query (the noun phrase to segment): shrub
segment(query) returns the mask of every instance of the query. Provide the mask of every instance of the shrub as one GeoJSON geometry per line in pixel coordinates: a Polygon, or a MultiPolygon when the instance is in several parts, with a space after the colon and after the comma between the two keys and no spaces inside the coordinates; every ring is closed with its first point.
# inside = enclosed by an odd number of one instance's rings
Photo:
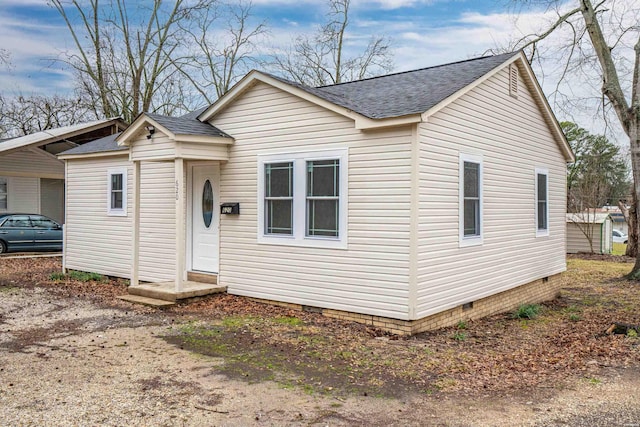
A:
{"type": "Polygon", "coordinates": [[[513,314],[512,312],[512,317],[518,319],[534,319],[540,314],[541,310],[541,306],[537,304],[524,304],[519,306],[517,310],[513,314]]]}
{"type": "Polygon", "coordinates": [[[66,278],[66,274],[65,274],[61,272],[53,272],[55,273],[51,273],[51,274],[49,277],[50,280],[55,281],[63,280],[66,278]]]}
{"type": "Polygon", "coordinates": [[[467,337],[466,333],[462,332],[457,332],[453,335],[453,339],[457,340],[458,341],[465,341],[467,337]]]}

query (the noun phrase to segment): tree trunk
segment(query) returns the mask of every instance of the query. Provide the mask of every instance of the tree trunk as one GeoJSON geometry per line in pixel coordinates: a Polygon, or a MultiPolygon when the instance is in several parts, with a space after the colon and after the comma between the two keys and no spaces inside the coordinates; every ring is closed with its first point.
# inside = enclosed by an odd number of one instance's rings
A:
{"type": "MultiPolygon", "coordinates": [[[[632,205],[634,209],[633,216],[631,213],[629,217],[635,219],[633,226],[629,223],[629,243],[631,243],[631,234],[635,234],[635,242],[637,242],[639,231],[637,217],[637,213],[640,212],[640,116],[639,111],[633,111],[630,115],[634,116],[632,120],[632,125],[630,131],[630,147],[634,187],[632,205]]],[[[636,243],[636,261],[632,270],[628,276],[635,279],[640,279],[640,257],[638,253],[636,243]]]]}
{"type": "Polygon", "coordinates": [[[624,217],[628,227],[628,242],[625,255],[631,257],[637,257],[638,253],[638,241],[637,215],[635,207],[635,198],[633,194],[628,209],[623,201],[619,201],[619,207],[624,217]]]}

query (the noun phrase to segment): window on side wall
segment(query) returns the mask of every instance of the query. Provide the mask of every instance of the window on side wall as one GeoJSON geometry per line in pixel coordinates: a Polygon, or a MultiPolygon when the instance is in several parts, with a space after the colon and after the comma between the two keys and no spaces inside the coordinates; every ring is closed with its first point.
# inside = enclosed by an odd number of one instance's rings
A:
{"type": "Polygon", "coordinates": [[[5,177],[0,177],[0,211],[7,211],[8,209],[8,179],[5,177]]]}
{"type": "Polygon", "coordinates": [[[482,181],[483,170],[482,165],[482,156],[477,156],[464,154],[460,154],[459,163],[459,192],[460,196],[459,205],[459,247],[481,245],[483,240],[483,214],[482,181]]]}
{"type": "Polygon", "coordinates": [[[536,230],[536,236],[549,236],[549,214],[548,191],[548,169],[536,168],[535,171],[535,192],[536,204],[535,208],[536,230]]]}
{"type": "Polygon", "coordinates": [[[108,198],[107,203],[109,216],[127,216],[127,172],[126,168],[108,169],[108,198]]]}
{"type": "Polygon", "coordinates": [[[267,243],[300,246],[346,248],[347,198],[347,150],[332,150],[327,151],[259,156],[258,165],[259,172],[258,195],[259,216],[258,225],[258,243],[267,243]]]}

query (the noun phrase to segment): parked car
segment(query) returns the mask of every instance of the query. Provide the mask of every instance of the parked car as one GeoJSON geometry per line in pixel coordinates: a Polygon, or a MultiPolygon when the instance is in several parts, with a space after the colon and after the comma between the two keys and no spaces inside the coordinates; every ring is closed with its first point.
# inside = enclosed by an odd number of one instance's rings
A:
{"type": "Polygon", "coordinates": [[[613,242],[616,243],[622,243],[627,244],[628,242],[628,235],[625,234],[617,230],[613,230],[613,242]]]}
{"type": "Polygon", "coordinates": [[[0,214],[0,253],[22,251],[55,250],[62,250],[62,228],[57,222],[43,215],[27,214],[0,214]]]}

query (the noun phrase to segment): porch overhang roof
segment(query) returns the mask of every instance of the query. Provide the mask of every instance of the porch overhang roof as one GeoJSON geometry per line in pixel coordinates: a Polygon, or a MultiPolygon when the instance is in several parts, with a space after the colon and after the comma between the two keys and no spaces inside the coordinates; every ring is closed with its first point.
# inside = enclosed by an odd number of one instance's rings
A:
{"type": "MultiPolygon", "coordinates": [[[[172,129],[149,115],[143,113],[137,117],[131,125],[116,138],[118,146],[130,146],[129,156],[131,161],[142,160],[162,161],[180,158],[187,160],[203,160],[228,161],[227,147],[234,143],[234,139],[228,135],[217,131],[206,132],[188,133],[181,129],[172,129]],[[147,141],[152,144],[157,135],[162,135],[165,143],[169,142],[170,146],[166,149],[153,153],[154,149],[146,150],[144,154],[137,153],[136,146],[147,141]],[[139,138],[143,133],[147,133],[146,140],[139,138]],[[149,127],[154,128],[150,133],[149,127]]],[[[199,121],[198,125],[210,126],[199,121]]]]}

